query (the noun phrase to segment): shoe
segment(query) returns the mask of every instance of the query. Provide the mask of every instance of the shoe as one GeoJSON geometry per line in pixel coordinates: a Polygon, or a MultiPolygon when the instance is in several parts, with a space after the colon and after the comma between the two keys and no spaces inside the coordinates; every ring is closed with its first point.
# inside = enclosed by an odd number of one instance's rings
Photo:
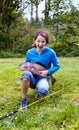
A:
{"type": "Polygon", "coordinates": [[[38,99],[43,97],[49,95],[49,92],[45,93],[41,94],[43,93],[37,93],[35,98],[38,99]]]}
{"type": "Polygon", "coordinates": [[[37,99],[44,97],[38,93],[37,93],[35,97],[37,99]]]}
{"type": "Polygon", "coordinates": [[[27,109],[27,99],[26,98],[22,98],[20,108],[22,112],[24,109],[27,109]]]}

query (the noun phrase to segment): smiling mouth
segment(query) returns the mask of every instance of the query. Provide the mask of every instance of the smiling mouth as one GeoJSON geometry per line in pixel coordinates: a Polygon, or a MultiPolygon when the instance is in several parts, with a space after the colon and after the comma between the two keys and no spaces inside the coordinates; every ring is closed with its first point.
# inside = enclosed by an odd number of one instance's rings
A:
{"type": "Polygon", "coordinates": [[[42,48],[44,46],[42,45],[38,45],[39,48],[42,48]]]}

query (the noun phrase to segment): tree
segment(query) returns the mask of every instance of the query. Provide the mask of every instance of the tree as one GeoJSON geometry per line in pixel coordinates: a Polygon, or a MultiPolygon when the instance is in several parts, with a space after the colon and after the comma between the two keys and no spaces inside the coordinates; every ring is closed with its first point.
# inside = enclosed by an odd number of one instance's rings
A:
{"type": "Polygon", "coordinates": [[[38,16],[38,7],[41,1],[42,2],[44,0],[36,0],[35,2],[34,0],[35,12],[36,13],[35,22],[36,28],[38,28],[39,17],[38,16]]]}
{"type": "Polygon", "coordinates": [[[67,11],[68,13],[71,8],[72,2],[71,0],[63,1],[65,0],[53,0],[51,4],[51,9],[52,11],[51,12],[52,16],[51,14],[53,28],[55,39],[56,37],[56,44],[59,40],[61,31],[62,30],[64,26],[64,22],[67,22],[65,21],[64,21],[62,16],[64,15],[62,14],[67,14],[67,11]]]}
{"type": "Polygon", "coordinates": [[[18,15],[17,10],[19,4],[19,0],[14,0],[16,1],[12,0],[4,0],[2,1],[1,2],[1,6],[2,14],[1,23],[4,24],[5,24],[9,27],[12,21],[16,19],[16,17],[17,13],[18,15]]]}
{"type": "Polygon", "coordinates": [[[2,12],[2,0],[0,0],[0,15],[2,12]]]}
{"type": "Polygon", "coordinates": [[[44,17],[45,15],[44,19],[44,23],[46,26],[49,22],[50,16],[51,5],[49,4],[51,4],[51,0],[45,0],[45,6],[44,17]]]}

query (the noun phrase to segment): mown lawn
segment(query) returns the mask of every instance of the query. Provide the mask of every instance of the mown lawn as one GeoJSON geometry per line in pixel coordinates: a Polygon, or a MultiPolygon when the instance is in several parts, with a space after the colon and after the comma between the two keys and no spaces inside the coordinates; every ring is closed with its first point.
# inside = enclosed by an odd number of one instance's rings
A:
{"type": "MultiPolygon", "coordinates": [[[[0,120],[0,130],[79,130],[79,57],[75,57],[77,58],[59,58],[61,68],[58,72],[54,74],[54,76],[57,80],[57,81],[53,87],[52,86],[50,82],[50,92],[51,96],[49,95],[48,97],[41,101],[33,105],[33,104],[25,111],[23,113],[19,112],[13,115],[2,120],[0,120]]],[[[18,69],[18,64],[25,61],[22,59],[17,58],[19,59],[14,58],[16,59],[0,59],[0,115],[1,117],[6,114],[18,109],[19,108],[21,96],[21,92],[20,81],[19,82],[20,77],[23,72],[18,69]]],[[[36,100],[35,97],[36,92],[35,90],[29,89],[28,96],[29,103],[31,103],[36,100]]]]}

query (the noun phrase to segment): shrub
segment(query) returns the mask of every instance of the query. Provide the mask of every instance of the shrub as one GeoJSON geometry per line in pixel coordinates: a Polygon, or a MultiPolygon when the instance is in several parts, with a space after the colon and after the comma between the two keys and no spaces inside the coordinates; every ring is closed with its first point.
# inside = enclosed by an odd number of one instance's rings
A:
{"type": "Polygon", "coordinates": [[[24,55],[20,53],[16,53],[9,51],[2,51],[1,49],[0,54],[0,58],[16,58],[14,57],[19,58],[24,57],[24,55]]]}

